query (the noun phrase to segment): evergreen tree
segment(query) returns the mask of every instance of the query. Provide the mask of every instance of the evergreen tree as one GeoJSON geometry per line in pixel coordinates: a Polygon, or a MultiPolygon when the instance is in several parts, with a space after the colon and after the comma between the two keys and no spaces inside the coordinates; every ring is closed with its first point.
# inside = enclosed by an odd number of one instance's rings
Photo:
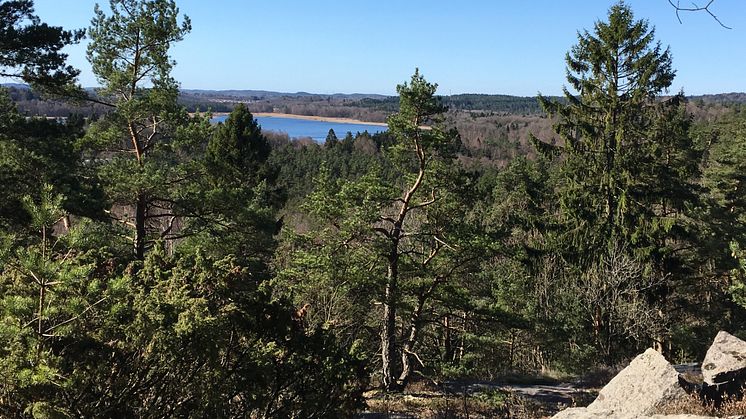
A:
{"type": "MultiPolygon", "coordinates": [[[[579,273],[574,276],[580,289],[592,287],[586,274],[592,271],[605,270],[610,260],[622,261],[618,256],[620,248],[643,266],[645,278],[660,278],[646,288],[649,304],[664,304],[670,291],[668,281],[687,278],[687,261],[692,244],[692,221],[687,209],[696,204],[696,190],[693,182],[698,178],[699,155],[688,134],[690,121],[680,96],[661,102],[657,97],[669,87],[674,77],[669,49],[663,49],[646,21],[635,20],[630,7],[621,2],[610,8],[607,22],[596,22],[593,31],[579,33],[578,42],[567,55],[567,79],[577,96],[565,88],[565,101],[553,101],[540,96],[540,102],[547,112],[560,118],[554,129],[562,139],[559,194],[561,227],[554,239],[554,246],[579,273]]],[[[613,315],[604,304],[589,302],[594,340],[601,348],[614,348],[613,315]]],[[[654,338],[660,345],[664,337],[651,332],[651,336],[619,337],[639,342],[654,338]]],[[[545,144],[536,144],[545,150],[554,148],[545,144]]]]}
{"type": "Polygon", "coordinates": [[[216,254],[233,254],[244,262],[252,261],[256,273],[265,272],[275,246],[273,236],[277,232],[275,214],[282,201],[274,189],[276,174],[268,162],[271,149],[256,120],[244,105],[239,105],[233,110],[224,123],[218,124],[212,131],[202,158],[195,160],[193,167],[189,167],[186,171],[192,174],[193,179],[182,185],[178,192],[178,201],[185,219],[180,234],[184,236],[194,235],[190,242],[203,246],[208,242],[216,254]]]}
{"type": "Polygon", "coordinates": [[[179,144],[178,130],[188,122],[185,110],[177,104],[178,84],[170,75],[174,62],[169,58],[168,52],[173,43],[181,40],[191,27],[189,19],[185,17],[181,23],[177,22],[178,10],[172,0],[111,0],[112,15],[108,16],[97,6],[89,33],[88,58],[102,89],[97,93],[114,111],[92,125],[88,132],[89,143],[100,152],[101,178],[106,181],[107,193],[114,203],[131,209],[118,216],[124,224],[133,226],[133,252],[138,259],[143,259],[154,229],[168,230],[170,226],[153,227],[160,220],[173,220],[172,206],[163,185],[176,181],[173,169],[176,156],[175,149],[179,144]]]}
{"type": "Polygon", "coordinates": [[[68,213],[103,219],[105,204],[101,190],[96,181],[95,174],[83,165],[76,149],[76,143],[83,134],[82,125],[77,123],[72,119],[65,123],[39,118],[26,119],[19,114],[4,91],[0,91],[0,180],[4,186],[0,206],[0,226],[8,232],[21,233],[29,227],[30,218],[22,205],[22,197],[29,195],[37,199],[44,183],[49,184],[66,197],[62,205],[68,213]]]}
{"type": "Polygon", "coordinates": [[[453,164],[454,151],[458,146],[458,134],[443,129],[441,115],[444,110],[435,96],[436,85],[427,82],[417,70],[410,82],[398,86],[401,112],[389,118],[390,134],[396,139],[384,152],[392,176],[383,176],[379,167],[354,182],[338,180],[327,170],[323,171],[306,205],[314,223],[309,232],[292,235],[285,242],[289,255],[278,262],[283,269],[277,282],[278,289],[307,301],[321,301],[325,304],[317,310],[330,314],[323,321],[368,348],[380,342],[381,351],[369,351],[368,358],[380,366],[383,387],[390,391],[402,390],[417,367],[434,368],[435,364],[424,367],[418,353],[421,349],[431,355],[440,348],[420,348],[423,336],[445,311],[464,302],[463,287],[454,280],[467,274],[478,258],[481,237],[464,222],[471,192],[453,164]],[[380,301],[380,308],[372,318],[368,307],[380,301]],[[371,325],[377,336],[368,333],[371,325]]]}
{"type": "Polygon", "coordinates": [[[339,142],[339,141],[334,130],[330,128],[325,140],[324,144],[325,148],[332,148],[336,146],[339,142]]]}
{"type": "Polygon", "coordinates": [[[584,237],[576,236],[576,243],[601,250],[613,237],[631,236],[630,226],[634,226],[635,202],[631,189],[635,178],[636,159],[643,155],[650,139],[647,131],[653,123],[654,98],[671,84],[675,73],[671,68],[670,52],[654,42],[654,33],[645,21],[635,21],[631,9],[622,2],[609,9],[608,22],[596,22],[593,33],[586,31],[578,35],[578,44],[566,55],[568,83],[579,95],[573,95],[565,88],[566,102],[553,101],[540,97],[540,102],[549,113],[560,117],[560,122],[554,127],[564,143],[563,149],[566,160],[562,169],[567,180],[562,191],[563,212],[576,223],[585,223],[589,228],[582,231],[584,237]]]}
{"type": "Polygon", "coordinates": [[[84,31],[80,30],[71,31],[44,23],[34,14],[33,0],[2,0],[0,4],[0,76],[18,78],[37,87],[46,88],[58,88],[71,83],[76,79],[79,71],[66,64],[67,54],[62,52],[63,48],[68,45],[77,43],[84,37],[84,31]]]}
{"type": "Polygon", "coordinates": [[[740,112],[725,118],[712,126],[705,134],[708,141],[712,142],[706,164],[703,183],[713,201],[710,215],[713,226],[712,239],[716,242],[714,247],[721,257],[719,265],[730,271],[730,292],[734,300],[742,306],[746,307],[746,248],[746,192],[744,186],[746,182],[746,118],[740,112]]]}

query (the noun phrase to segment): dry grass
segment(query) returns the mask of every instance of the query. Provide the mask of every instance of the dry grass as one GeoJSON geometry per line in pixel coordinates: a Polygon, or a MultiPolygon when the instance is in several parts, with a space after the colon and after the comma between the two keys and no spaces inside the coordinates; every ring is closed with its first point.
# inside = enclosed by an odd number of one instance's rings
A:
{"type": "Polygon", "coordinates": [[[482,392],[471,395],[446,394],[427,391],[414,394],[410,393],[400,394],[386,394],[379,392],[373,392],[366,394],[368,409],[358,417],[365,418],[421,418],[434,419],[457,418],[494,418],[531,419],[549,417],[550,413],[544,411],[544,407],[532,401],[501,391],[482,392]]]}
{"type": "Polygon", "coordinates": [[[735,400],[737,399],[726,400],[721,406],[717,408],[711,404],[703,404],[701,400],[695,394],[688,398],[667,404],[658,409],[658,413],[663,414],[688,414],[705,416],[724,417],[746,415],[746,400],[735,400]]]}

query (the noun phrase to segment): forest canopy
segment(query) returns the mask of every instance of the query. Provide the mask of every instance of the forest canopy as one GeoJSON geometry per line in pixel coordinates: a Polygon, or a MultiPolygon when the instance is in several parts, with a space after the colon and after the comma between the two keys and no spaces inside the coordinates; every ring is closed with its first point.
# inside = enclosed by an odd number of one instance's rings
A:
{"type": "Polygon", "coordinates": [[[86,55],[101,86],[87,93],[75,86],[77,71],[68,65],[62,48],[81,40],[84,32],[45,25],[34,14],[31,0],[0,0],[0,71],[29,83],[36,89],[1,89],[0,98],[0,361],[0,417],[347,417],[365,408],[365,391],[395,394],[424,383],[435,386],[552,371],[572,377],[617,365],[651,346],[676,363],[701,359],[718,329],[745,336],[746,304],[746,114],[739,107],[700,103],[669,91],[677,72],[674,59],[649,22],[638,18],[624,1],[613,5],[604,19],[581,31],[566,56],[564,97],[521,98],[477,94],[441,97],[423,68],[397,86],[396,98],[365,97],[343,107],[331,99],[281,99],[306,111],[350,109],[386,118],[389,130],[374,135],[330,132],[323,144],[263,132],[247,104],[232,102],[224,122],[212,123],[210,113],[193,112],[203,98],[187,99],[173,73],[172,48],[190,34],[193,25],[172,0],[111,0],[110,7],[93,10],[86,55]],[[69,98],[88,110],[56,121],[30,105],[70,110],[69,98]],[[46,102],[39,92],[55,92],[55,102],[46,102]]]}

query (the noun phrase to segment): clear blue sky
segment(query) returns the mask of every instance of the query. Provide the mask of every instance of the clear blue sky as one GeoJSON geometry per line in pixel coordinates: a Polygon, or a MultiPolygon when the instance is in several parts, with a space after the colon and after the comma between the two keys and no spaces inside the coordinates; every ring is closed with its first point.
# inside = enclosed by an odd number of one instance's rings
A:
{"type": "MultiPolygon", "coordinates": [[[[184,88],[211,89],[256,89],[288,92],[305,91],[317,93],[368,93],[395,94],[395,86],[409,78],[417,66],[429,81],[439,83],[439,94],[474,93],[496,93],[531,96],[537,93],[559,94],[565,81],[564,55],[577,39],[577,30],[592,29],[595,20],[604,19],[612,0],[486,0],[482,1],[424,0],[180,0],[176,0],[181,12],[191,17],[193,29],[186,39],[174,47],[172,55],[178,64],[172,73],[184,88]]],[[[724,29],[704,13],[683,13],[681,25],[667,0],[627,0],[638,18],[646,18],[656,27],[658,40],[671,48],[677,73],[672,90],[695,94],[746,91],[746,0],[716,0],[711,9],[733,30],[724,29]]],[[[44,22],[69,28],[87,28],[93,13],[94,0],[35,0],[36,12],[44,22]]],[[[69,47],[70,63],[82,70],[80,82],[86,87],[96,84],[85,58],[85,45],[69,47]]],[[[108,0],[99,3],[108,9],[108,0]]]]}

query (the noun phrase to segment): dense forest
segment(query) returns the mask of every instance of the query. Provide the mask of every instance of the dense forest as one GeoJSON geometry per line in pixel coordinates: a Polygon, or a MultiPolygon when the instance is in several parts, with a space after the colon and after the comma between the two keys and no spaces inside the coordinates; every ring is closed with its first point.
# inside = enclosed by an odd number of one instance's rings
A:
{"type": "Polygon", "coordinates": [[[437,87],[418,71],[397,87],[398,97],[329,98],[327,105],[381,112],[389,131],[375,135],[330,133],[323,145],[262,132],[252,114],[252,104],[232,103],[225,123],[212,124],[207,114],[192,114],[171,72],[170,48],[189,34],[192,25],[171,0],[111,0],[110,11],[95,7],[86,53],[101,87],[92,92],[75,85],[77,70],[67,65],[62,47],[80,41],[85,34],[43,24],[34,14],[32,0],[0,1],[0,72],[29,84],[33,89],[3,89],[0,100],[0,334],[0,416],[46,418],[97,417],[348,417],[364,408],[367,389],[395,395],[415,383],[494,379],[511,374],[582,374],[616,365],[652,346],[674,363],[700,360],[717,330],[746,335],[746,116],[735,97],[722,101],[667,94],[676,73],[670,52],[655,39],[653,28],[622,2],[611,7],[605,20],[578,34],[577,44],[568,52],[565,97],[512,98],[481,95],[437,96],[437,87]],[[58,121],[38,116],[52,112],[30,109],[73,105],[89,110],[58,121]]]}

